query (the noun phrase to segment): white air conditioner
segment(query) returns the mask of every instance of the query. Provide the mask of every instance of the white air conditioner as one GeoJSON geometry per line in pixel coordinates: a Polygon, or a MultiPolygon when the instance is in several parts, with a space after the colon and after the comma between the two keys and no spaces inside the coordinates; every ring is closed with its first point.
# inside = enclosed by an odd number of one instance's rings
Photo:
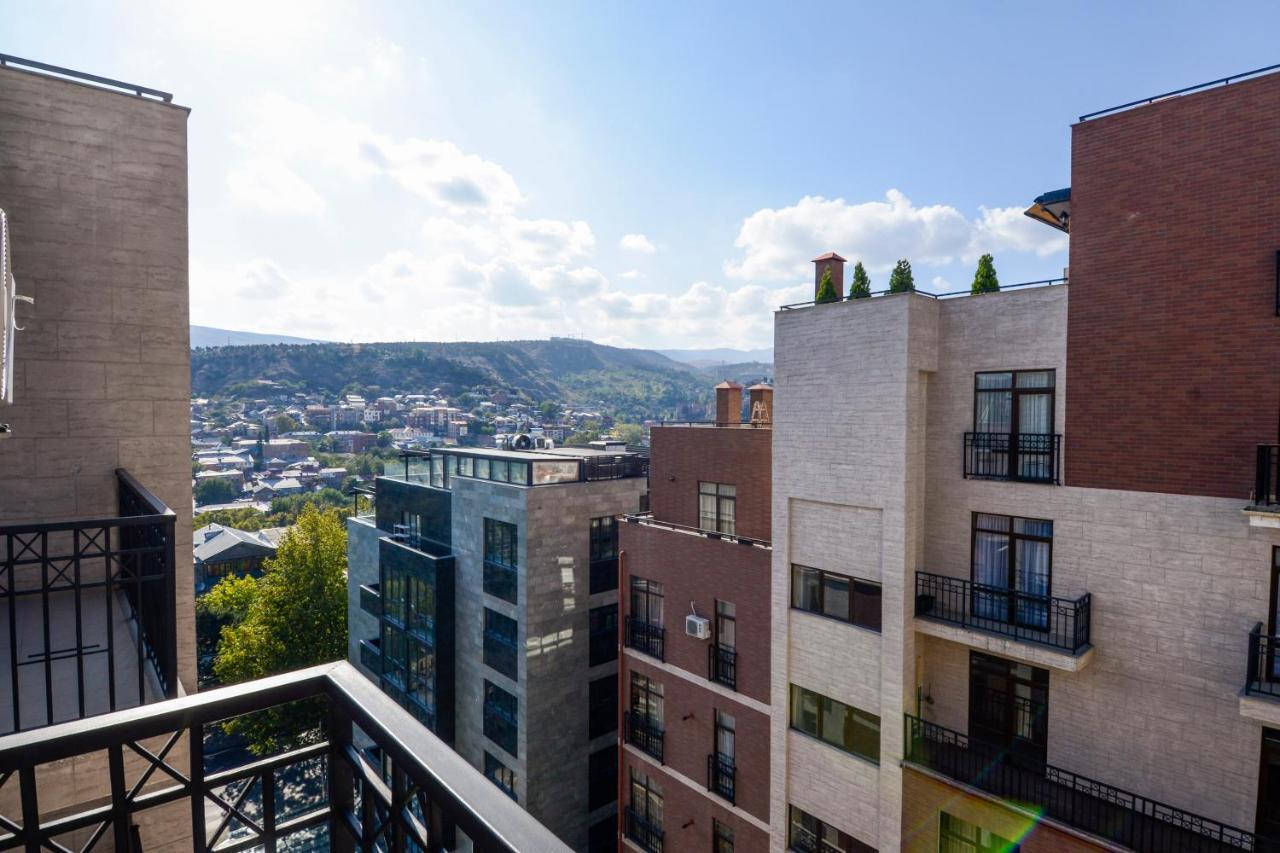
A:
{"type": "Polygon", "coordinates": [[[710,639],[710,624],[708,619],[694,615],[689,615],[685,617],[685,631],[687,635],[701,640],[710,639]]]}

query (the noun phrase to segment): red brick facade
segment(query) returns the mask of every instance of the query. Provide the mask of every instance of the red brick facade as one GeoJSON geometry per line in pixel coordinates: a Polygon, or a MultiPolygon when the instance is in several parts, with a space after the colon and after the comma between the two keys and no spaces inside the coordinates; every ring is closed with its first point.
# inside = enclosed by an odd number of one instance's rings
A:
{"type": "Polygon", "coordinates": [[[656,764],[624,750],[621,772],[624,781],[623,810],[627,807],[629,795],[630,771],[632,767],[656,781],[662,790],[664,818],[664,851],[712,851],[713,820],[730,827],[733,833],[734,853],[766,853],[769,849],[769,837],[766,832],[717,803],[712,796],[699,796],[656,764]]]}
{"type": "Polygon", "coordinates": [[[736,486],[736,531],[738,535],[763,540],[770,540],[771,498],[771,429],[728,427],[653,427],[651,431],[650,504],[655,519],[693,527],[698,527],[698,481],[726,483],[736,486]]]}
{"type": "Polygon", "coordinates": [[[1073,128],[1069,323],[1064,466],[1068,485],[1248,499],[1257,444],[1276,442],[1280,408],[1280,318],[1276,317],[1276,253],[1280,245],[1280,76],[1275,74],[1080,123],[1073,128]]]}

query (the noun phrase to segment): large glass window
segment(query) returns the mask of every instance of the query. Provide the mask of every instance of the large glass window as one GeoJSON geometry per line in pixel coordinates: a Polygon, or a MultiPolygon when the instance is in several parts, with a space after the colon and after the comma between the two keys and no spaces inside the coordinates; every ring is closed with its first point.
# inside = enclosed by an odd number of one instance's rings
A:
{"type": "Polygon", "coordinates": [[[635,576],[630,578],[631,592],[631,605],[630,614],[633,619],[639,622],[660,627],[663,623],[663,587],[662,583],[635,576]]]}
{"type": "Polygon", "coordinates": [[[791,684],[791,727],[821,740],[835,747],[879,764],[880,750],[880,718],[875,715],[801,687],[791,684]]]}
{"type": "Polygon", "coordinates": [[[699,523],[701,529],[730,535],[734,535],[736,530],[736,489],[734,485],[709,482],[699,482],[699,523]]]}
{"type": "Polygon", "coordinates": [[[589,810],[594,810],[609,804],[616,799],[618,761],[618,749],[614,746],[608,746],[589,754],[588,805],[589,810]]]}
{"type": "Polygon", "coordinates": [[[1018,853],[1020,846],[974,824],[961,820],[946,812],[939,812],[939,853],[1018,853]]]}
{"type": "Polygon", "coordinates": [[[512,603],[516,603],[518,582],[517,576],[518,544],[517,529],[515,524],[484,518],[484,576],[483,581],[484,591],[512,603]]]}
{"type": "Polygon", "coordinates": [[[484,621],[483,655],[485,664],[513,680],[518,680],[518,621],[488,608],[484,608],[484,621]]]}
{"type": "Polygon", "coordinates": [[[1049,438],[1054,432],[1055,370],[1026,370],[1020,371],[980,372],[975,375],[974,433],[1011,437],[1007,440],[984,439],[980,444],[981,451],[989,457],[982,466],[986,474],[1005,475],[1034,480],[1052,478],[1054,459],[1049,438]]]}
{"type": "Polygon", "coordinates": [[[635,815],[656,829],[662,829],[663,797],[660,785],[650,777],[632,767],[630,773],[630,808],[635,815]]]}
{"type": "Polygon", "coordinates": [[[734,849],[734,835],[732,827],[713,818],[713,849],[712,853],[733,853],[734,849]]]}
{"type": "Polygon", "coordinates": [[[794,806],[789,806],[789,816],[788,845],[790,849],[804,853],[874,853],[875,848],[863,843],[834,827],[794,806]]]}
{"type": "Polygon", "coordinates": [[[513,756],[518,757],[518,698],[490,681],[484,680],[483,729],[484,735],[513,756]]]}
{"type": "Polygon", "coordinates": [[[614,590],[618,585],[617,543],[618,539],[617,518],[611,516],[590,519],[590,567],[589,592],[593,594],[614,590]]]}
{"type": "Polygon", "coordinates": [[[881,584],[802,566],[792,564],[792,607],[854,624],[877,632],[881,630],[881,584]]]}
{"type": "Polygon", "coordinates": [[[513,799],[517,799],[515,787],[516,783],[514,771],[509,768],[500,760],[486,750],[484,754],[484,775],[492,781],[513,799]]]}
{"type": "Polygon", "coordinates": [[[615,674],[593,680],[589,684],[589,738],[595,738],[616,730],[618,710],[618,676],[615,674]]]}
{"type": "Polygon", "coordinates": [[[975,617],[1013,623],[1043,630],[1048,629],[1051,577],[1053,522],[1048,520],[973,513],[973,521],[971,579],[974,585],[972,608],[975,617]]]}
{"type": "Polygon", "coordinates": [[[590,609],[589,617],[589,666],[595,666],[612,661],[617,659],[618,631],[618,604],[613,604],[590,609]]]}
{"type": "Polygon", "coordinates": [[[661,729],[663,721],[663,689],[662,685],[639,673],[632,671],[631,678],[630,709],[632,713],[648,723],[652,726],[661,729]]]}

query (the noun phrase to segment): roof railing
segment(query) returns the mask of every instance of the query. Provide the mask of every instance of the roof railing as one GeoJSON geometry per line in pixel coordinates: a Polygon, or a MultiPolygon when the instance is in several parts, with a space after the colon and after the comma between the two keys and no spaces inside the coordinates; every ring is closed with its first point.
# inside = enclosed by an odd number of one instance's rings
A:
{"type": "Polygon", "coordinates": [[[1148,105],[1157,101],[1197,91],[1219,85],[1228,85],[1232,82],[1280,70],[1280,64],[1276,64],[1202,83],[1097,111],[1080,116],[1079,120],[1083,122],[1098,117],[1130,109],[1137,106],[1148,105]]]}
{"type": "Polygon", "coordinates": [[[32,69],[77,81],[89,82],[107,88],[133,94],[141,98],[151,98],[170,104],[174,95],[156,89],[103,77],[16,56],[0,53],[0,67],[12,66],[21,68],[32,69]]]}
{"type": "MultiPolygon", "coordinates": [[[[807,307],[819,304],[826,304],[845,301],[857,301],[862,298],[878,297],[893,295],[893,291],[887,290],[873,291],[869,297],[853,297],[846,295],[840,295],[836,299],[821,303],[811,301],[789,304],[780,306],[779,310],[789,310],[807,307]]],[[[1055,278],[1024,282],[999,286],[999,292],[1029,287],[1044,287],[1068,284],[1068,279],[1064,277],[1055,278]]],[[[971,290],[958,291],[936,294],[918,290],[911,291],[901,291],[939,300],[974,295],[971,290]]]]}

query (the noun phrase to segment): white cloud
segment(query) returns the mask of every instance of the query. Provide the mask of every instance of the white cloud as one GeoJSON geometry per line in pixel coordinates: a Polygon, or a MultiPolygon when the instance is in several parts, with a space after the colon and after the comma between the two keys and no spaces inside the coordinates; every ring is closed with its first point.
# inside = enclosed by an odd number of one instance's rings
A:
{"type": "Polygon", "coordinates": [[[726,275],[747,280],[783,280],[808,275],[810,259],[832,249],[853,260],[861,260],[870,271],[888,271],[897,259],[907,257],[915,264],[945,265],[959,260],[969,262],[984,252],[1019,251],[1045,256],[1065,249],[1065,237],[1022,216],[1020,208],[982,208],[978,219],[970,219],[954,207],[946,205],[918,206],[900,192],[891,188],[883,201],[850,202],[807,195],[790,207],[760,210],[744,219],[735,243],[742,257],[725,262],[726,275]]]}
{"type": "Polygon", "coordinates": [[[642,274],[638,269],[632,269],[623,272],[620,274],[620,278],[628,280],[634,280],[640,278],[642,274]]]}
{"type": "Polygon", "coordinates": [[[237,202],[272,214],[306,216],[316,215],[324,209],[327,203],[311,184],[294,172],[287,163],[261,158],[254,158],[232,168],[227,177],[228,188],[232,199],[237,202]]]}
{"type": "Polygon", "coordinates": [[[636,233],[624,235],[619,242],[619,247],[624,250],[644,254],[652,254],[656,252],[656,246],[644,234],[636,233]]]}
{"type": "Polygon", "coordinates": [[[475,155],[463,153],[455,144],[437,140],[412,138],[400,142],[370,134],[364,143],[364,154],[402,187],[435,205],[455,211],[489,210],[510,211],[523,200],[511,175],[500,166],[475,155]]]}

